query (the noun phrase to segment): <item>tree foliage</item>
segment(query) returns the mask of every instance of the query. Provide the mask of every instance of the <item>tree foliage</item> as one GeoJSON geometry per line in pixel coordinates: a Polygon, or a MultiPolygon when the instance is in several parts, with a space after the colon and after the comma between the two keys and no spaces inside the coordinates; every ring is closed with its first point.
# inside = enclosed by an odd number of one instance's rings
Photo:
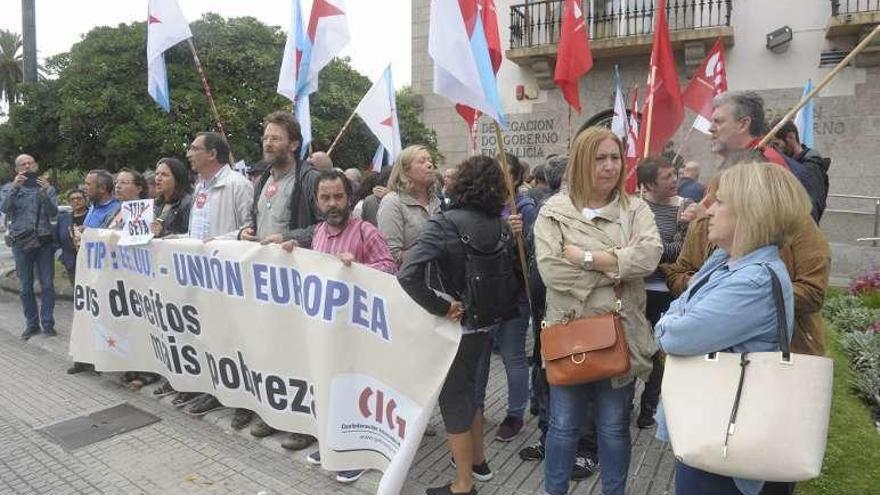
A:
{"type": "Polygon", "coordinates": [[[15,103],[18,99],[20,91],[19,85],[21,84],[23,78],[22,39],[20,34],[10,31],[0,29],[0,100],[10,103],[15,103]]]}
{"type": "MultiPolygon", "coordinates": [[[[47,61],[47,70],[58,77],[25,87],[19,102],[10,107],[9,121],[0,126],[0,160],[11,161],[17,153],[31,153],[45,166],[72,169],[106,168],[114,171],[124,166],[142,169],[152,167],[161,156],[184,157],[185,149],[195,133],[215,129],[214,121],[187,43],[177,45],[165,54],[171,97],[171,113],[166,113],[147,95],[146,28],[145,22],[94,28],[68,51],[47,61]]],[[[261,156],[262,119],[272,111],[292,108],[289,101],[275,92],[285,38],[280,28],[268,26],[251,17],[225,19],[217,14],[207,14],[191,25],[193,38],[235,158],[253,162],[261,156]]],[[[310,98],[315,150],[326,150],[372,82],[352,68],[347,59],[336,59],[320,74],[319,91],[310,98]]],[[[356,118],[332,154],[337,167],[365,167],[379,143],[356,118]]],[[[418,119],[410,97],[404,89],[398,106],[404,143],[423,142],[436,151],[436,138],[418,119]]]]}

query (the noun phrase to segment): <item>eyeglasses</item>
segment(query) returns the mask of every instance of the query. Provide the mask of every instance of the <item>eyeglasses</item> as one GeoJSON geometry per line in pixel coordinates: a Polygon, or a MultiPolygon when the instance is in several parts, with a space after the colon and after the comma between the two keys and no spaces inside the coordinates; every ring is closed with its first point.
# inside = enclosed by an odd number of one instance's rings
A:
{"type": "Polygon", "coordinates": [[[189,151],[194,151],[192,152],[199,151],[207,151],[207,148],[202,146],[191,145],[186,149],[189,151]]]}
{"type": "Polygon", "coordinates": [[[134,181],[132,180],[119,180],[115,181],[116,186],[117,185],[127,185],[134,184],[134,181]]]}

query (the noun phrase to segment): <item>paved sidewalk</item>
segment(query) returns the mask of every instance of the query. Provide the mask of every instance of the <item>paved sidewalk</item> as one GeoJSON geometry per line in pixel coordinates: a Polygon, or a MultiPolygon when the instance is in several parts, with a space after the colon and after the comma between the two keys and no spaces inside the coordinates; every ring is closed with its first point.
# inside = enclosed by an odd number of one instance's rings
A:
{"type": "MultiPolygon", "coordinates": [[[[234,432],[229,426],[233,410],[213,411],[202,418],[190,417],[170,405],[170,397],[159,400],[152,398],[152,386],[133,393],[119,383],[118,373],[65,375],[69,362],[67,351],[72,309],[70,301],[58,301],[56,309],[58,337],[37,336],[25,343],[17,338],[23,327],[17,295],[0,291],[0,442],[0,494],[74,493],[131,494],[223,493],[238,494],[321,494],[325,493],[358,494],[375,493],[380,474],[371,472],[352,485],[338,485],[330,474],[304,462],[305,452],[290,453],[280,448],[281,433],[258,441],[246,431],[234,432]],[[124,402],[161,417],[159,422],[69,453],[35,429],[124,402]]],[[[524,432],[510,444],[493,441],[495,430],[506,412],[506,387],[503,364],[494,356],[487,398],[486,454],[496,478],[490,482],[477,484],[480,494],[542,494],[543,473],[541,462],[522,462],[516,453],[538,439],[537,420],[529,415],[524,432]]],[[[633,451],[628,494],[671,494],[673,459],[666,445],[653,439],[653,430],[637,430],[633,425],[633,451]]],[[[424,438],[403,494],[423,494],[425,488],[451,481],[453,474],[443,436],[439,411],[431,421],[441,434],[424,438]]],[[[572,494],[601,494],[598,475],[572,486],[572,494]]]]}

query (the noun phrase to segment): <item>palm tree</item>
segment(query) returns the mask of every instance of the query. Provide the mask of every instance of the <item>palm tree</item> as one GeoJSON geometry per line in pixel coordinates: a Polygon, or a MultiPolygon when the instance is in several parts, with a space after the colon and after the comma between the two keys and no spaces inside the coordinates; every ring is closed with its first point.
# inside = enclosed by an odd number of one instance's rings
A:
{"type": "Polygon", "coordinates": [[[22,39],[20,34],[10,31],[0,29],[0,100],[3,100],[10,104],[14,103],[18,100],[19,94],[19,85],[22,81],[23,77],[23,64],[21,51],[22,47],[22,39]]]}

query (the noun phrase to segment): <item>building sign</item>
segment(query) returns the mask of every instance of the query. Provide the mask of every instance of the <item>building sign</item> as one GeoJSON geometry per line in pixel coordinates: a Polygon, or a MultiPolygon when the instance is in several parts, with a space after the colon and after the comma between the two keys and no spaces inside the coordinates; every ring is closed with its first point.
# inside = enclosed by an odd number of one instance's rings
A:
{"type": "MultiPolygon", "coordinates": [[[[521,118],[509,117],[507,131],[503,131],[504,147],[506,151],[520,158],[544,158],[551,153],[559,153],[566,143],[562,135],[558,118],[521,118]]],[[[499,151],[493,122],[485,121],[479,125],[478,140],[481,154],[494,155],[499,151]]]]}

